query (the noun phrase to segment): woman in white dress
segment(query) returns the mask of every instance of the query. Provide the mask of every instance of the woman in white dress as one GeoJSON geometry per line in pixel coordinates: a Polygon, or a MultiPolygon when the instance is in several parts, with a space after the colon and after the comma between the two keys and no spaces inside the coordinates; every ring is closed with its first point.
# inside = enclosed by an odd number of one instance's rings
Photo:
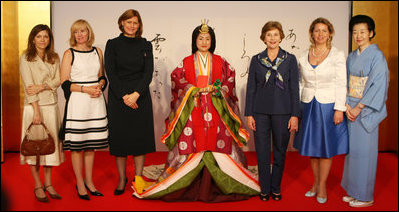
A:
{"type": "MultiPolygon", "coordinates": [[[[35,185],[34,193],[37,200],[43,202],[49,201],[45,193],[46,190],[52,199],[61,199],[61,196],[57,193],[52,185],[52,167],[60,165],[64,160],[64,156],[62,150],[62,146],[57,137],[60,124],[59,112],[57,102],[57,93],[56,91],[60,84],[60,73],[59,58],[58,54],[54,52],[54,42],[52,33],[50,29],[47,25],[39,24],[32,29],[29,35],[28,42],[28,46],[20,58],[20,72],[25,92],[23,115],[21,143],[25,135],[27,128],[33,123],[34,125],[43,123],[48,129],[55,142],[55,152],[52,154],[40,156],[40,163],[43,167],[44,173],[44,188],[40,178],[40,169],[36,169],[36,156],[26,156],[20,155],[20,163],[29,165],[34,179],[35,185]]],[[[39,134],[44,130],[39,128],[30,130],[35,134],[39,134]]]]}
{"type": "Polygon", "coordinates": [[[314,20],[309,27],[309,37],[311,42],[311,46],[301,54],[298,60],[299,64],[300,78],[299,87],[301,102],[303,108],[302,117],[299,129],[299,134],[295,136],[294,147],[298,149],[300,155],[310,157],[310,162],[313,173],[313,184],[310,190],[304,194],[307,197],[315,197],[318,203],[323,204],[327,202],[327,182],[334,156],[348,153],[349,149],[347,121],[344,117],[346,96],[346,74],[345,57],[344,52],[333,46],[332,42],[335,31],[331,21],[321,17],[314,20]]]}
{"type": "Polygon", "coordinates": [[[92,174],[94,159],[94,150],[99,149],[103,149],[108,147],[108,136],[107,117],[105,101],[102,91],[106,85],[106,80],[103,74],[103,58],[101,49],[92,46],[94,39],[93,31],[87,21],[80,19],[73,23],[71,27],[70,48],[64,52],[61,67],[61,80],[66,100],[67,98],[64,117],[63,128],[61,137],[64,137],[64,150],[70,150],[72,163],[76,179],[76,187],[79,198],[87,200],[91,200],[86,191],[87,188],[92,196],[104,196],[96,188],[93,182],[92,174]],[[84,162],[85,178],[84,180],[82,174],[83,162],[84,162]]]}

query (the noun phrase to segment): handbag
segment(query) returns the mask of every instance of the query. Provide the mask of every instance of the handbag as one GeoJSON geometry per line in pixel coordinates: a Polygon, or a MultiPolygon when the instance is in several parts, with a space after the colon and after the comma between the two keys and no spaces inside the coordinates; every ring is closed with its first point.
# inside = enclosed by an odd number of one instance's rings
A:
{"type": "Polygon", "coordinates": [[[30,130],[33,125],[33,123],[31,123],[26,131],[25,136],[22,142],[21,147],[21,154],[25,156],[36,156],[36,167],[39,168],[40,164],[40,155],[47,155],[51,154],[55,152],[55,143],[53,138],[44,123],[41,124],[43,127],[48,137],[42,140],[38,139],[31,139],[30,132],[30,130]]]}

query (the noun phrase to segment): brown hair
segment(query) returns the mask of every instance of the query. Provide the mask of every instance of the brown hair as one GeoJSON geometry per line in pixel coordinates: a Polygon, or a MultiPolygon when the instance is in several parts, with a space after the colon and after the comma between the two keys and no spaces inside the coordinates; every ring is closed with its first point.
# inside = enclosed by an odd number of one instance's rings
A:
{"type": "Polygon", "coordinates": [[[29,35],[28,40],[27,49],[23,51],[25,52],[27,61],[32,62],[36,56],[37,54],[37,50],[35,45],[33,41],[34,41],[35,36],[40,32],[44,30],[48,33],[49,39],[49,43],[45,50],[45,53],[44,62],[47,62],[51,64],[54,64],[56,60],[60,59],[59,58],[58,54],[54,51],[54,38],[52,32],[48,26],[43,24],[39,24],[32,28],[32,29],[29,35]]]}
{"type": "Polygon", "coordinates": [[[135,36],[140,38],[143,32],[143,25],[141,17],[138,11],[133,9],[128,9],[119,17],[118,22],[119,28],[123,33],[125,32],[123,28],[122,21],[124,21],[133,17],[138,17],[139,27],[137,31],[135,36]]]}
{"type": "Polygon", "coordinates": [[[311,47],[312,49],[315,45],[315,42],[313,37],[312,34],[314,30],[316,24],[321,23],[321,24],[325,24],[328,28],[330,34],[328,39],[327,42],[327,48],[331,48],[331,46],[333,38],[335,31],[333,26],[331,23],[331,22],[324,18],[320,17],[316,19],[311,23],[311,24],[309,28],[309,39],[311,43],[311,47]]]}
{"type": "Polygon", "coordinates": [[[260,39],[261,39],[263,43],[264,41],[266,32],[273,29],[278,29],[278,30],[280,34],[280,38],[283,39],[285,36],[283,31],[282,26],[279,22],[275,21],[270,21],[266,23],[263,27],[261,32],[260,39]]]}
{"type": "Polygon", "coordinates": [[[90,25],[87,21],[82,19],[77,19],[72,25],[70,29],[70,37],[69,42],[71,47],[77,46],[75,45],[77,44],[74,32],[82,28],[86,27],[88,31],[88,35],[87,46],[90,47],[92,46],[95,40],[94,32],[93,31],[90,25]]]}

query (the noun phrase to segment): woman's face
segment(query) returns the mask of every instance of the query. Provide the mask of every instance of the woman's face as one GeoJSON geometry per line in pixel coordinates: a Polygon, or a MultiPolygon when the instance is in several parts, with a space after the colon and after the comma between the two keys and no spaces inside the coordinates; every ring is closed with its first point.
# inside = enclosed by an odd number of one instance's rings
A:
{"type": "Polygon", "coordinates": [[[321,44],[326,44],[328,39],[329,39],[330,35],[330,33],[327,25],[322,23],[317,23],[314,28],[312,35],[314,41],[316,45],[321,44]]]}
{"type": "Polygon", "coordinates": [[[370,31],[369,32],[367,23],[360,23],[353,26],[352,35],[354,42],[360,47],[366,46],[370,44],[370,39],[373,35],[373,31],[370,31]]]}
{"type": "Polygon", "coordinates": [[[35,45],[36,49],[38,49],[42,50],[46,49],[49,44],[50,40],[48,33],[46,30],[43,30],[36,34],[36,36],[34,38],[33,42],[35,45]]]}
{"type": "Polygon", "coordinates": [[[138,30],[140,25],[137,17],[135,16],[129,19],[125,19],[127,20],[122,21],[122,23],[124,34],[129,35],[127,36],[135,37],[136,33],[138,30]]]}
{"type": "Polygon", "coordinates": [[[74,33],[75,39],[77,44],[85,44],[88,40],[89,35],[89,31],[88,31],[87,27],[81,27],[74,31],[74,33]]]}
{"type": "Polygon", "coordinates": [[[198,50],[199,51],[203,53],[208,52],[211,46],[211,35],[208,33],[200,33],[197,38],[196,43],[198,50]]]}
{"type": "Polygon", "coordinates": [[[281,38],[280,33],[278,29],[275,28],[270,30],[265,33],[264,43],[265,43],[268,49],[274,49],[278,48],[281,41],[281,38]]]}

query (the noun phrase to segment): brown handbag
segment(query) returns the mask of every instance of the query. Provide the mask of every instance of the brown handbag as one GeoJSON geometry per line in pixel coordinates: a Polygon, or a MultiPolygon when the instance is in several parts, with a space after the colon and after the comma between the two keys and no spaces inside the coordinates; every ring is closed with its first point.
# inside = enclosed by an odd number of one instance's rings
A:
{"type": "Polygon", "coordinates": [[[44,127],[44,129],[47,134],[47,138],[46,138],[42,140],[36,139],[37,140],[30,139],[28,135],[30,135],[30,130],[33,125],[33,123],[31,123],[27,130],[24,138],[21,145],[21,154],[25,156],[36,156],[36,167],[39,168],[40,164],[40,155],[46,155],[51,154],[55,152],[55,143],[53,138],[44,123],[40,124],[44,127]]]}

